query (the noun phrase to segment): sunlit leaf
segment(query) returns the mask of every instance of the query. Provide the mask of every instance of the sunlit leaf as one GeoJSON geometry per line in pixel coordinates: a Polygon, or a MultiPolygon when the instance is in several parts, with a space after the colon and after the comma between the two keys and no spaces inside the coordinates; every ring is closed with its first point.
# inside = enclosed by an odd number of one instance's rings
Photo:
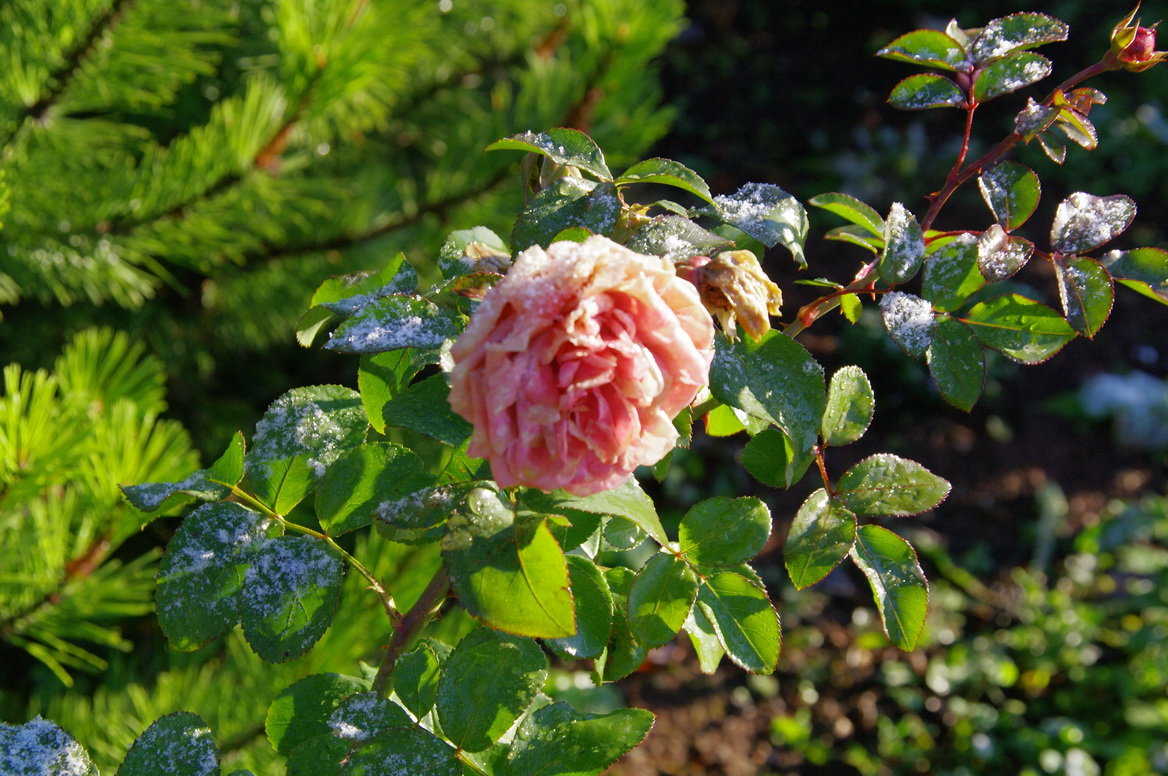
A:
{"type": "Polygon", "coordinates": [[[928,604],[927,582],[917,560],[916,553],[907,541],[884,528],[873,525],[859,526],[855,543],[850,553],[853,560],[868,579],[887,634],[894,645],[906,651],[915,648],[924,626],[928,604]]]}
{"type": "Polygon", "coordinates": [[[784,562],[789,575],[796,588],[803,589],[820,581],[847,556],[855,540],[856,532],[855,515],[821,488],[810,495],[799,509],[791,525],[784,548],[784,562]]]}

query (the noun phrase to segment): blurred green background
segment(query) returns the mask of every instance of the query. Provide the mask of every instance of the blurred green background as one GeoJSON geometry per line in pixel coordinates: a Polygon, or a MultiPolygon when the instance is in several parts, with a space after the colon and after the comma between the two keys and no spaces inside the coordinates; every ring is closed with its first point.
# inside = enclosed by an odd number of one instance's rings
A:
{"type": "MultiPolygon", "coordinates": [[[[149,615],[154,563],[174,521],[161,520],[142,532],[114,486],[124,481],[179,478],[220,452],[235,429],[249,431],[267,403],[294,385],[353,381],[353,360],[294,344],[293,324],[324,277],[379,265],[403,250],[424,276],[446,232],[483,223],[505,234],[521,200],[516,158],[480,148],[513,132],[568,124],[591,132],[616,166],[657,154],[686,162],[724,194],[751,180],[774,182],[803,200],[825,191],[849,191],[883,212],[896,200],[919,212],[958,152],[958,112],[897,113],[882,100],[913,68],[871,56],[900,33],[957,19],[966,28],[1017,10],[1045,11],[1071,24],[1071,41],[1042,48],[1054,62],[1052,84],[1099,58],[1125,5],[1084,0],[1027,5],[890,0],[862,10],[841,0],[651,2],[494,0],[266,2],[63,0],[51,10],[29,0],[0,7],[0,213],[0,363],[11,363],[0,402],[0,531],[6,547],[35,547],[0,557],[0,720],[22,722],[39,712],[61,723],[109,767],[148,721],[182,707],[205,715],[235,766],[274,772],[255,713],[275,691],[309,671],[338,670],[364,656],[366,611],[350,611],[306,660],[273,669],[248,658],[233,637],[189,656],[168,652],[149,615]]],[[[912,456],[955,485],[937,513],[894,523],[919,549],[934,591],[924,647],[908,655],[887,647],[864,580],[841,570],[810,591],[794,592],[782,569],[781,540],[811,481],[779,493],[757,484],[734,462],[744,440],[699,437],[656,490],[666,510],[682,511],[700,496],[758,494],[773,508],[777,530],[759,565],[783,618],[786,645],[775,677],[749,677],[729,665],[702,677],[687,643],[667,645],[618,689],[628,702],[659,714],[654,732],[613,774],[1168,774],[1168,540],[1165,309],[1121,289],[1111,320],[1094,342],[1075,341],[1050,363],[1029,368],[994,360],[985,397],[969,415],[941,403],[921,367],[890,344],[877,317],[821,320],[801,341],[828,367],[861,364],[877,392],[877,421],[863,442],[830,459],[839,470],[877,449],[912,456]]],[[[1108,74],[1091,83],[1111,98],[1091,113],[1102,139],[1094,153],[1072,148],[1060,169],[1029,147],[1016,154],[1042,177],[1045,198],[1026,233],[1041,245],[1056,203],[1072,191],[1133,195],[1141,209],[1124,245],[1165,245],[1168,68],[1108,74]]],[[[837,220],[813,211],[808,274],[846,282],[859,266],[858,250],[820,238],[837,220]]],[[[364,547],[376,569],[406,589],[427,577],[433,556],[364,547]]],[[[1025,97],[1013,94],[979,110],[974,154],[1006,134],[1025,97]]],[[[782,250],[765,259],[787,298],[787,315],[813,294],[782,250]]],[[[989,216],[973,188],[956,196],[938,226],[983,229],[989,216]]],[[[579,687],[579,672],[564,672],[555,690],[602,706],[610,696],[579,687]]],[[[1051,301],[1051,278],[1035,265],[1016,280],[1051,301]]],[[[1149,23],[1167,10],[1152,2],[1142,12],[1149,23]]]]}

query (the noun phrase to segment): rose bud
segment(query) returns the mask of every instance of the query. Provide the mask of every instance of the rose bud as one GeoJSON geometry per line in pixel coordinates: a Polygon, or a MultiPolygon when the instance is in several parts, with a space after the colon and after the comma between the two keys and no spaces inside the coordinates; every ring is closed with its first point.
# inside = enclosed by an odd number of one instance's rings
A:
{"type": "Polygon", "coordinates": [[[1155,52],[1157,22],[1150,27],[1140,26],[1139,21],[1134,18],[1139,9],[1139,5],[1113,28],[1110,49],[1105,59],[1115,68],[1121,68],[1136,72],[1141,72],[1154,66],[1168,57],[1168,52],[1155,52]]]}
{"type": "Polygon", "coordinates": [[[519,254],[506,276],[488,292],[452,349],[450,407],[474,425],[468,453],[489,459],[495,481],[504,488],[519,485],[547,490],[564,489],[576,495],[587,495],[620,486],[637,466],[655,463],[674,447],[678,434],[671,421],[708,384],[714,329],[695,288],[677,276],[668,260],[636,253],[602,236],[593,236],[582,242],[560,241],[545,249],[535,245],[519,254]]]}
{"type": "Polygon", "coordinates": [[[707,310],[717,318],[722,328],[730,338],[735,338],[735,322],[741,324],[747,335],[756,341],[770,330],[770,316],[779,314],[782,301],[781,291],[764,273],[755,255],[746,249],[720,253],[713,257],[695,256],[679,267],[679,275],[695,285],[707,310]]]}

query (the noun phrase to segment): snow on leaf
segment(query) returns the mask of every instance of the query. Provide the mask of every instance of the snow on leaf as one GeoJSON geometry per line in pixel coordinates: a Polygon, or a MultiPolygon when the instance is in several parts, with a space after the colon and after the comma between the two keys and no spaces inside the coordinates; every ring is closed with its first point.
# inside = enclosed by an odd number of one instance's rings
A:
{"type": "Polygon", "coordinates": [[[363,306],[333,332],[325,347],[332,350],[351,353],[368,354],[409,347],[424,349],[440,348],[448,339],[452,339],[459,334],[460,328],[456,315],[420,297],[393,295],[376,299],[363,306]]]}
{"type": "Polygon", "coordinates": [[[805,264],[802,249],[808,230],[808,222],[805,210],[795,198],[778,187],[770,184],[747,183],[732,195],[721,195],[714,197],[716,215],[725,222],[736,227],[769,247],[782,244],[789,249],[798,263],[805,264]]]}
{"type": "Polygon", "coordinates": [[[893,340],[909,355],[915,357],[923,356],[931,341],[935,318],[931,304],[926,300],[911,294],[893,291],[882,296],[879,307],[886,327],[893,340]]]}
{"type": "Polygon", "coordinates": [[[1015,50],[1032,48],[1042,44],[1067,40],[1068,25],[1058,19],[1039,13],[1016,13],[990,21],[975,37],[971,45],[971,50],[976,63],[986,63],[995,58],[1003,56],[1015,50]]]}
{"type": "Polygon", "coordinates": [[[1089,251],[1110,241],[1127,229],[1136,215],[1136,203],[1124,194],[1100,197],[1083,192],[1075,192],[1059,204],[1052,226],[1051,235],[1051,246],[1058,253],[1079,253],[1089,251]]]}
{"type": "Polygon", "coordinates": [[[60,727],[38,716],[19,727],[0,723],[0,772],[8,776],[97,776],[98,772],[82,746],[60,727]]]}
{"type": "Polygon", "coordinates": [[[902,203],[894,202],[885,223],[885,248],[878,267],[879,276],[885,282],[891,285],[903,283],[912,278],[920,268],[925,258],[925,246],[921,228],[915,216],[905,208],[902,203]]]}
{"type": "Polygon", "coordinates": [[[260,464],[301,455],[308,456],[310,465],[318,477],[323,475],[324,469],[347,450],[360,444],[368,425],[359,395],[350,389],[339,386],[312,386],[294,389],[276,399],[256,426],[252,448],[247,457],[249,472],[256,471],[260,464]]]}

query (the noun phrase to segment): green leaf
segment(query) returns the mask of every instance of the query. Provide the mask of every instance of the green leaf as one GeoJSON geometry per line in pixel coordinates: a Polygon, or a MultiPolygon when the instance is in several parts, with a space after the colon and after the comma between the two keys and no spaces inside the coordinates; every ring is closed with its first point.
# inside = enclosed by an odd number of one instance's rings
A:
{"type": "Polygon", "coordinates": [[[505,242],[493,231],[487,227],[480,226],[469,229],[457,230],[450,233],[439,252],[438,267],[444,279],[451,279],[476,270],[476,261],[473,255],[468,256],[468,249],[475,247],[487,250],[501,256],[510,256],[510,251],[505,242]]]}
{"type": "Polygon", "coordinates": [[[7,776],[99,776],[98,770],[83,747],[64,730],[54,723],[38,716],[23,725],[10,725],[0,721],[0,769],[7,776]]]}
{"type": "Polygon", "coordinates": [[[532,197],[516,220],[511,239],[515,250],[520,251],[537,244],[545,247],[551,243],[557,234],[569,228],[582,227],[596,234],[609,234],[616,225],[622,207],[611,184],[597,184],[581,178],[562,178],[532,197]]]}
{"type": "Polygon", "coordinates": [[[981,195],[997,221],[1005,230],[1010,231],[1018,228],[1026,222],[1036,209],[1041,193],[1041,186],[1038,176],[1029,168],[1015,161],[1004,161],[986,170],[979,175],[978,182],[981,195]]]}
{"type": "Polygon", "coordinates": [[[370,524],[379,504],[396,501],[433,484],[433,477],[425,472],[422,460],[411,451],[398,445],[372,442],[353,449],[344,454],[330,467],[320,482],[315,497],[316,516],[325,532],[335,537],[370,524]]]}
{"type": "Polygon", "coordinates": [[[319,334],[331,326],[338,320],[350,316],[375,299],[391,294],[415,293],[418,283],[418,275],[413,267],[400,252],[382,270],[375,272],[365,271],[343,275],[327,279],[318,287],[311,300],[311,306],[296,323],[296,338],[303,347],[311,347],[319,334]]]}
{"type": "Polygon", "coordinates": [[[384,405],[391,399],[401,393],[424,366],[438,361],[438,351],[421,351],[410,348],[396,350],[362,356],[358,367],[358,386],[368,422],[379,433],[385,434],[386,425],[383,414],[384,405]]]}
{"type": "Polygon", "coordinates": [[[286,756],[286,776],[340,776],[340,763],[348,757],[351,748],[347,743],[331,736],[322,735],[305,742],[291,749],[286,756]]]}
{"type": "Polygon", "coordinates": [[[334,709],[346,698],[368,689],[368,682],[358,678],[332,673],[307,675],[279,693],[268,709],[265,724],[266,736],[278,753],[286,755],[296,747],[314,738],[330,735],[331,731],[327,721],[334,709]]]}
{"type": "Polygon", "coordinates": [[[473,752],[482,751],[500,738],[528,706],[542,687],[547,674],[547,657],[534,641],[480,627],[467,635],[456,646],[443,666],[437,690],[437,712],[445,736],[457,747],[473,752]]]}
{"type": "Polygon", "coordinates": [[[613,598],[604,576],[592,561],[584,557],[569,555],[567,560],[572,593],[575,603],[576,631],[574,635],[548,640],[548,645],[558,653],[569,659],[594,658],[602,653],[612,634],[613,622],[613,598]]]}
{"type": "Polygon", "coordinates": [[[343,699],[329,715],[327,720],[332,736],[353,745],[357,745],[388,733],[412,728],[415,724],[403,708],[381,694],[370,691],[355,694],[343,699]]]}
{"type": "Polygon", "coordinates": [[[867,577],[887,635],[894,645],[903,650],[914,649],[924,627],[928,603],[927,582],[917,560],[916,553],[908,542],[885,528],[872,525],[859,526],[855,543],[850,554],[856,565],[867,577]]]}
{"type": "Polygon", "coordinates": [[[809,450],[817,440],[820,421],[826,401],[826,392],[822,368],[800,344],[776,331],[771,331],[758,341],[742,338],[732,343],[720,335],[716,338],[715,356],[710,371],[710,388],[715,398],[756,418],[775,424],[789,436],[800,453],[809,450]]]}
{"type": "Polygon", "coordinates": [[[862,303],[857,294],[846,294],[840,298],[840,309],[842,314],[850,323],[854,324],[859,321],[862,311],[862,303]]]}
{"type": "Polygon", "coordinates": [[[861,438],[871,422],[874,411],[874,394],[866,374],[858,366],[847,365],[834,372],[829,385],[826,405],[820,427],[820,433],[826,445],[833,446],[847,445],[861,438]]]}
{"type": "Polygon", "coordinates": [[[341,353],[370,354],[405,348],[439,349],[445,341],[455,339],[464,327],[464,319],[457,311],[447,307],[441,307],[421,297],[404,295],[390,295],[371,301],[342,323],[331,335],[324,347],[341,353]]]}
{"type": "Polygon", "coordinates": [[[628,623],[633,636],[645,646],[654,647],[667,643],[678,633],[688,615],[696,597],[698,584],[697,576],[687,563],[668,553],[660,553],[653,556],[637,574],[631,585],[628,596],[628,623]]]}
{"type": "Polygon", "coordinates": [[[1114,299],[1114,287],[1110,274],[1094,259],[1079,257],[1054,262],[1060,296],[1066,320],[1079,333],[1092,339],[1109,317],[1114,299]]]}
{"type": "Polygon", "coordinates": [[[1052,69],[1051,61],[1039,54],[1025,51],[1011,54],[993,61],[978,71],[973,84],[973,97],[979,102],[984,102],[1026,87],[1048,76],[1052,69]]]}
{"type": "Polygon", "coordinates": [[[436,374],[410,386],[383,405],[382,414],[387,425],[405,428],[421,433],[453,447],[457,447],[470,437],[473,429],[472,425],[451,410],[448,402],[449,388],[444,375],[436,374]]]}
{"type": "Polygon", "coordinates": [[[742,463],[749,473],[761,482],[775,488],[788,488],[800,481],[814,458],[809,448],[796,453],[794,444],[787,435],[777,429],[769,428],[758,433],[747,442],[742,453],[742,463]]]}
{"type": "Polygon", "coordinates": [[[808,229],[806,212],[798,200],[778,187],[770,184],[747,183],[732,195],[719,195],[714,198],[714,212],[719,219],[737,228],[769,247],[781,244],[789,250],[801,267],[806,265],[803,248],[808,229]]]}
{"type": "Polygon", "coordinates": [[[753,497],[735,498],[715,497],[704,500],[693,506],[682,519],[679,528],[678,550],[693,563],[702,566],[728,566],[743,563],[761,552],[771,533],[771,517],[768,509],[762,501],[753,497]]]}
{"type": "Polygon", "coordinates": [[[264,461],[258,462],[249,468],[248,475],[251,492],[258,500],[277,514],[286,515],[305,497],[312,486],[312,474],[306,453],[289,458],[264,461]]]}
{"type": "Polygon", "coordinates": [[[968,60],[963,46],[956,40],[939,30],[921,29],[901,35],[888,45],[877,52],[876,56],[952,71],[968,68],[968,60]]]}
{"type": "Polygon", "coordinates": [[[861,227],[868,233],[875,237],[883,239],[884,229],[884,221],[877,211],[862,201],[850,195],[836,192],[831,192],[818,195],[808,200],[810,204],[836,214],[861,227]]]}
{"type": "Polygon", "coordinates": [[[866,228],[858,225],[845,225],[828,230],[824,235],[825,239],[838,241],[856,245],[870,252],[874,255],[879,254],[884,245],[883,235],[878,237],[869,235],[866,228]]]}
{"type": "Polygon", "coordinates": [[[564,491],[557,491],[547,494],[529,489],[522,496],[524,504],[541,513],[560,513],[572,518],[574,514],[618,516],[628,520],[636,525],[661,545],[666,545],[669,541],[652,500],[642,489],[634,477],[630,477],[626,482],[616,488],[587,496],[575,496],[564,491]]]}
{"type": "Polygon", "coordinates": [[[1034,251],[1034,245],[1024,238],[1008,235],[999,224],[994,224],[985,230],[977,241],[977,263],[980,273],[987,281],[996,282],[1007,279],[1020,270],[1030,259],[1034,251]]]}
{"type": "Polygon", "coordinates": [[[420,719],[428,713],[435,703],[442,658],[429,640],[421,640],[398,660],[393,671],[393,689],[404,705],[415,717],[420,719]]]}
{"type": "Polygon", "coordinates": [[[822,580],[847,556],[855,541],[856,533],[855,515],[821,488],[812,493],[803,503],[792,522],[784,548],[784,563],[794,585],[801,590],[822,580]]]}
{"type": "Polygon", "coordinates": [[[948,494],[951,484],[927,470],[917,462],[889,454],[876,454],[864,459],[848,470],[837,482],[835,496],[845,508],[859,515],[911,516],[935,508],[948,494]]]}
{"type": "Polygon", "coordinates": [[[241,598],[241,618],[244,634],[249,644],[261,658],[269,662],[283,662],[299,657],[308,651],[330,625],[338,604],[344,567],[342,561],[323,541],[304,535],[289,535],[270,540],[256,551],[246,572],[241,598]]]}
{"type": "Polygon", "coordinates": [[[1060,165],[1064,163],[1066,156],[1066,144],[1048,132],[1038,135],[1038,142],[1045,155],[1056,164],[1060,165]]]}
{"type": "Polygon", "coordinates": [[[397,776],[404,774],[424,774],[428,776],[465,776],[465,772],[459,762],[457,752],[444,741],[431,733],[418,727],[396,728],[388,734],[374,739],[353,750],[347,757],[340,773],[346,776],[397,776]]]}
{"type": "Polygon", "coordinates": [[[1047,306],[1016,294],[997,297],[974,306],[964,321],[985,345],[1023,363],[1039,363],[1050,358],[1075,336],[1074,329],[1056,312],[1047,306]]]}
{"type": "Polygon", "coordinates": [[[466,510],[451,517],[442,545],[442,553],[450,574],[452,586],[462,604],[471,614],[496,628],[520,635],[549,638],[569,636],[576,632],[574,609],[566,562],[562,551],[542,517],[516,520],[516,516],[497,494],[485,488],[476,488],[466,498],[466,510]]]}
{"type": "Polygon", "coordinates": [[[936,74],[917,74],[901,80],[892,90],[887,100],[893,106],[902,110],[919,110],[943,107],[962,108],[966,102],[966,94],[952,79],[936,74]]]}
{"type": "Polygon", "coordinates": [[[712,255],[721,249],[732,245],[729,240],[700,227],[687,218],[675,215],[656,216],[636,230],[625,244],[632,250],[643,254],[658,255],[675,262],[697,255],[712,255]]]}
{"type": "Polygon", "coordinates": [[[183,522],[172,538],[160,565],[156,601],[160,625],[174,648],[186,651],[193,650],[237,624],[240,618],[239,597],[246,571],[257,548],[266,543],[269,523],[263,516],[234,503],[223,502],[197,507],[183,522]]]}
{"type": "Polygon", "coordinates": [[[622,709],[605,714],[580,713],[561,701],[538,709],[521,723],[507,757],[506,776],[596,776],[644,739],[653,725],[653,713],[639,709],[622,709]]]}
{"type": "Polygon", "coordinates": [[[1046,43],[1063,41],[1067,39],[1068,26],[1058,19],[1039,13],[1016,13],[990,21],[971,41],[971,52],[977,64],[982,64],[1015,51],[1032,48],[1046,43]]]}
{"type": "Polygon", "coordinates": [[[350,389],[334,385],[299,387],[284,394],[274,401],[257,424],[251,448],[246,457],[246,469],[249,479],[268,462],[304,455],[316,478],[324,474],[325,469],[345,451],[361,444],[368,427],[359,395],[350,389]]]}
{"type": "Polygon", "coordinates": [[[588,135],[576,129],[560,127],[543,132],[528,131],[495,142],[487,146],[485,150],[519,150],[544,155],[559,164],[573,166],[592,173],[602,180],[611,181],[612,175],[605,162],[602,151],[588,135]]]}
{"type": "Polygon", "coordinates": [[[922,266],[925,256],[925,246],[921,229],[915,217],[901,203],[897,202],[892,205],[888,218],[885,222],[884,236],[885,244],[877,269],[880,279],[890,285],[898,285],[911,279],[922,266]]]}
{"type": "Polygon", "coordinates": [[[700,670],[705,674],[712,675],[716,670],[726,652],[721,645],[715,627],[700,607],[695,606],[691,610],[689,617],[684,624],[684,628],[689,636],[699,661],[700,670]]]}
{"type": "Polygon", "coordinates": [[[929,257],[925,266],[922,285],[922,295],[930,302],[933,309],[945,312],[962,307],[971,295],[985,286],[986,281],[979,270],[977,241],[972,235],[963,234],[944,246],[929,257]]]}
{"type": "Polygon", "coordinates": [[[134,742],[117,772],[118,776],[220,776],[219,752],[211,736],[211,731],[201,717],[189,712],[177,712],[163,717],[151,724],[134,742]]]}
{"type": "Polygon", "coordinates": [[[1057,208],[1051,231],[1051,245],[1053,250],[1064,254],[1085,252],[1105,244],[1126,230],[1134,219],[1137,210],[1135,202],[1129,197],[1122,195],[1100,197],[1077,191],[1062,201],[1057,208]]]}
{"type": "Polygon", "coordinates": [[[736,572],[722,571],[703,579],[698,593],[698,605],[714,627],[723,648],[732,661],[751,673],[771,673],[777,664],[781,643],[779,617],[763,589],[750,579],[736,572]]]}
{"type": "Polygon", "coordinates": [[[1057,108],[1038,103],[1033,98],[1029,98],[1026,107],[1018,113],[1015,119],[1015,131],[1026,143],[1039,136],[1053,125],[1058,118],[1061,111],[1057,108]]]}
{"type": "Polygon", "coordinates": [[[683,164],[672,160],[660,158],[653,158],[638,163],[627,169],[614,183],[618,186],[634,183],[655,183],[673,186],[687,191],[712,204],[714,202],[708,185],[698,174],[683,164]]]}
{"type": "Polygon", "coordinates": [[[1156,248],[1142,248],[1129,251],[1114,251],[1104,256],[1102,264],[1115,280],[1141,294],[1164,304],[1168,304],[1168,251],[1156,248]]]}
{"type": "Polygon", "coordinates": [[[897,345],[908,355],[917,358],[924,355],[931,341],[935,322],[935,313],[930,302],[912,294],[896,291],[883,294],[879,306],[883,321],[888,332],[897,345]]]}
{"type": "Polygon", "coordinates": [[[120,486],[126,498],[136,509],[149,513],[168,511],[195,500],[213,502],[226,498],[230,492],[230,486],[235,485],[242,479],[245,443],[242,433],[236,432],[225,452],[210,467],[196,472],[182,481],[120,486]]]}
{"type": "Polygon", "coordinates": [[[967,412],[971,410],[981,394],[985,382],[986,368],[982,346],[966,325],[953,318],[945,317],[938,320],[927,355],[929,370],[943,398],[951,404],[967,412]]]}
{"type": "Polygon", "coordinates": [[[649,649],[637,641],[631,633],[628,622],[628,595],[635,577],[634,571],[621,567],[613,567],[605,570],[604,574],[613,598],[613,619],[612,636],[602,655],[595,661],[595,672],[602,681],[611,682],[624,678],[640,667],[648,655],[649,649]]]}

